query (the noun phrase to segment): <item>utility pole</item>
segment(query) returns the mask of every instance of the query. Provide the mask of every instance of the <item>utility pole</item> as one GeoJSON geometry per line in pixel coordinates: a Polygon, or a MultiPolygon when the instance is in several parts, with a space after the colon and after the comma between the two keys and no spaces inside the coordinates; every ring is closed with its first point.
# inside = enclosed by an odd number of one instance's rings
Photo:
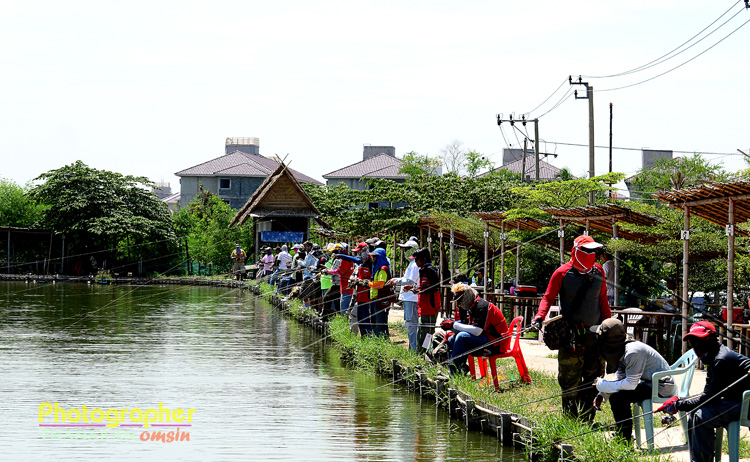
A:
{"type": "MultiPolygon", "coordinates": [[[[521,122],[523,126],[526,126],[527,122],[533,122],[535,125],[535,140],[530,140],[524,133],[524,141],[526,144],[526,140],[532,141],[534,145],[535,157],[535,178],[538,183],[540,176],[540,171],[539,164],[540,160],[539,147],[539,134],[538,119],[526,120],[525,115],[522,115],[521,119],[513,119],[512,115],[507,119],[502,119],[502,114],[497,114],[496,117],[498,126],[505,122],[514,127],[516,122],[521,122]]],[[[526,147],[524,147],[522,165],[522,180],[525,181],[526,165],[526,147]]]]}
{"type": "MultiPolygon", "coordinates": [[[[579,97],[577,89],[574,93],[575,99],[588,99],[589,105],[589,177],[592,178],[595,176],[594,149],[594,121],[593,98],[593,87],[586,82],[583,82],[580,76],[577,82],[573,82],[572,76],[569,76],[569,83],[572,85],[583,85],[586,89],[586,95],[579,97]]],[[[593,205],[594,201],[594,192],[591,190],[589,197],[589,205],[593,205]]]]}

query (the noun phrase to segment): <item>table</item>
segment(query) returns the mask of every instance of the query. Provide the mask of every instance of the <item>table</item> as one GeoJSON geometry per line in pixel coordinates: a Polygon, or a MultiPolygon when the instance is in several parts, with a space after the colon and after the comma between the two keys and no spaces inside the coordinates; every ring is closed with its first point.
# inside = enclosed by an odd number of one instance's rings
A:
{"type": "Polygon", "coordinates": [[[645,338],[645,342],[654,347],[663,355],[668,354],[667,341],[672,321],[681,317],[680,313],[640,311],[612,310],[612,316],[616,317],[622,321],[626,328],[636,339],[641,340],[645,338]],[[629,321],[629,317],[642,316],[638,320],[629,321]],[[657,335],[650,335],[653,333],[657,335]]]}

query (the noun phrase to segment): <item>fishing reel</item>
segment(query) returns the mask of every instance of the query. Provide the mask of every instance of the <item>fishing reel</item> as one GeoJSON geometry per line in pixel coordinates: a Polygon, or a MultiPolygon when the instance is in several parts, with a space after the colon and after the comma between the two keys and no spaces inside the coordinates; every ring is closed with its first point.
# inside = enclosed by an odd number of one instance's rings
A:
{"type": "Polygon", "coordinates": [[[677,419],[672,415],[667,415],[663,416],[661,421],[663,426],[669,426],[673,424],[677,419]]]}

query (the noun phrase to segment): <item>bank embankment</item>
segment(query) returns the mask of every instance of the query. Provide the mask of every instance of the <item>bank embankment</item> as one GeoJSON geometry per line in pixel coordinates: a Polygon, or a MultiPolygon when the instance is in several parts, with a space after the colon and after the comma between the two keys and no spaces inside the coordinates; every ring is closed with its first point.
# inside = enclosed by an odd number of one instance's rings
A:
{"type": "Polygon", "coordinates": [[[560,398],[561,391],[554,375],[530,369],[532,384],[526,384],[519,379],[514,359],[498,360],[498,374],[501,380],[499,392],[482,380],[477,381],[467,376],[454,376],[447,374],[447,368],[427,362],[420,355],[386,339],[371,337],[363,338],[350,332],[347,319],[337,316],[329,323],[322,322],[312,309],[302,308],[298,300],[287,301],[276,295],[270,285],[251,285],[250,289],[290,316],[318,330],[326,339],[330,339],[341,352],[342,359],[353,368],[364,370],[390,378],[392,386],[400,386],[434,400],[435,404],[448,410],[452,417],[464,423],[469,430],[495,435],[502,444],[524,450],[530,459],[536,461],[651,461],[668,460],[668,456],[641,453],[609,436],[612,429],[606,427],[614,422],[610,411],[597,413],[597,421],[605,430],[594,430],[591,426],[565,416],[561,413],[560,398]]]}

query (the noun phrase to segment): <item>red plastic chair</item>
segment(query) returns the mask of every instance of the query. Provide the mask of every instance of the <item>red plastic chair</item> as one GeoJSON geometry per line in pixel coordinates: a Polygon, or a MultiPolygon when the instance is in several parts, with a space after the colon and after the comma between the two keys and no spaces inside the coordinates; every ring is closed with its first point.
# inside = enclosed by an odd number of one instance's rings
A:
{"type": "MultiPolygon", "coordinates": [[[[477,357],[478,361],[480,376],[485,378],[487,374],[487,367],[486,362],[490,363],[490,370],[494,383],[495,389],[499,391],[499,383],[496,365],[497,358],[505,358],[512,357],[515,359],[521,379],[525,382],[531,383],[531,379],[522,352],[520,344],[520,336],[522,328],[523,319],[522,315],[514,318],[509,328],[509,332],[514,338],[512,345],[506,352],[488,357],[477,357]]],[[[471,372],[474,378],[475,374],[474,356],[469,356],[468,359],[471,372]]]]}

